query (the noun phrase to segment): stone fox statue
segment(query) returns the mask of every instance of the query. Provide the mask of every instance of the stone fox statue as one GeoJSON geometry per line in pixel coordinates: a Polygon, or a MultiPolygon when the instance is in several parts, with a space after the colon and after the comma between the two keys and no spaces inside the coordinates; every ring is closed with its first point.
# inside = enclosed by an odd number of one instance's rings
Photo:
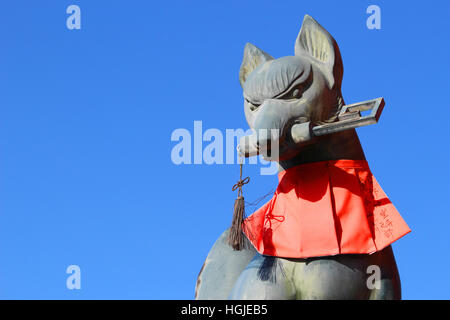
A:
{"type": "Polygon", "coordinates": [[[242,228],[246,244],[242,250],[234,250],[227,239],[230,230],[226,230],[213,246],[198,276],[196,290],[196,299],[401,299],[401,292],[399,274],[390,244],[409,232],[410,230],[371,173],[355,129],[343,130],[324,135],[314,135],[313,127],[337,122],[342,109],[346,107],[341,93],[343,66],[338,46],[330,34],[311,17],[306,16],[295,44],[295,55],[276,59],[251,44],[246,45],[239,76],[243,90],[245,116],[254,133],[241,141],[238,147],[241,154],[246,157],[264,153],[278,145],[279,183],[272,199],[243,221],[242,228]]]}

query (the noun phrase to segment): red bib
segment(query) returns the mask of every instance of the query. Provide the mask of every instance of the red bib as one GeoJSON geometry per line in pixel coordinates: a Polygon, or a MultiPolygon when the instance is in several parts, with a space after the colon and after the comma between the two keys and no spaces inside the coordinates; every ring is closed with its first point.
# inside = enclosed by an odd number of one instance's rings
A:
{"type": "Polygon", "coordinates": [[[303,258],[344,254],[368,254],[381,250],[411,231],[394,206],[383,191],[371,173],[366,160],[338,160],[318,162],[300,165],[279,173],[279,184],[272,199],[244,221],[244,232],[259,253],[272,256],[291,258],[303,258]]]}

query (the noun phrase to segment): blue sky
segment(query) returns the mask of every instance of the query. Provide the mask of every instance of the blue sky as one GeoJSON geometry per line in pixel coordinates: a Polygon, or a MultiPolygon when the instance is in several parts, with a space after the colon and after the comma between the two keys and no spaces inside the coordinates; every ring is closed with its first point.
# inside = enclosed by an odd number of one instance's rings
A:
{"type": "MultiPolygon", "coordinates": [[[[447,95],[449,91],[448,34],[450,5],[448,1],[172,1],[40,1],[5,1],[0,13],[0,299],[193,299],[196,276],[212,244],[230,222],[235,194],[230,191],[238,176],[238,165],[174,165],[171,160],[171,133],[178,128],[193,130],[193,120],[202,120],[204,129],[247,128],[243,112],[238,73],[245,42],[251,42],[276,57],[293,55],[294,45],[304,14],[310,14],[332,34],[339,44],[344,63],[343,95],[347,104],[383,96],[387,102],[380,123],[358,131],[373,173],[413,231],[394,244],[405,299],[449,299],[449,199],[450,162],[449,140],[450,110],[447,95]],[[82,290],[67,290],[65,269],[72,264],[79,265],[82,273],[82,290]],[[66,9],[71,3],[81,7],[81,30],[67,30],[66,9]],[[366,9],[371,3],[381,7],[381,30],[368,30],[366,9]]],[[[276,187],[276,176],[259,176],[259,165],[244,168],[253,181],[244,188],[246,199],[252,201],[276,187]]]]}

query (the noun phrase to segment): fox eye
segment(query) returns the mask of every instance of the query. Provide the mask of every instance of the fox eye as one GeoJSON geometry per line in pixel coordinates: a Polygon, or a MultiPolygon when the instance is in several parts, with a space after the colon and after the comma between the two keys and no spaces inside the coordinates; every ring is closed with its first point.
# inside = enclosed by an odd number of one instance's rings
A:
{"type": "Polygon", "coordinates": [[[251,111],[255,111],[260,105],[261,104],[256,104],[251,102],[247,99],[244,100],[249,104],[249,107],[251,111]]]}
{"type": "Polygon", "coordinates": [[[295,99],[299,99],[301,96],[303,91],[302,89],[304,88],[303,84],[299,84],[301,85],[298,85],[289,92],[282,97],[280,98],[286,100],[295,99]]]}
{"type": "Polygon", "coordinates": [[[288,100],[300,99],[304,93],[311,85],[313,80],[312,76],[312,72],[311,72],[308,78],[304,81],[296,85],[289,90],[276,97],[277,99],[288,100]]]}

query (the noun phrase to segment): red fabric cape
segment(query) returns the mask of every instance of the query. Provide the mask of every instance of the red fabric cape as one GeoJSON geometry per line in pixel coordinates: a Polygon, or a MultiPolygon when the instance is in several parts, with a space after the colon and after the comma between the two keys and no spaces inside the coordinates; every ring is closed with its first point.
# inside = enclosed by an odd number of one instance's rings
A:
{"type": "Polygon", "coordinates": [[[367,254],[381,250],[409,232],[409,228],[373,176],[366,161],[356,160],[338,160],[318,162],[300,165],[279,173],[279,184],[272,199],[256,211],[244,221],[244,232],[259,253],[272,256],[291,258],[302,258],[324,256],[339,254],[367,254]]]}

